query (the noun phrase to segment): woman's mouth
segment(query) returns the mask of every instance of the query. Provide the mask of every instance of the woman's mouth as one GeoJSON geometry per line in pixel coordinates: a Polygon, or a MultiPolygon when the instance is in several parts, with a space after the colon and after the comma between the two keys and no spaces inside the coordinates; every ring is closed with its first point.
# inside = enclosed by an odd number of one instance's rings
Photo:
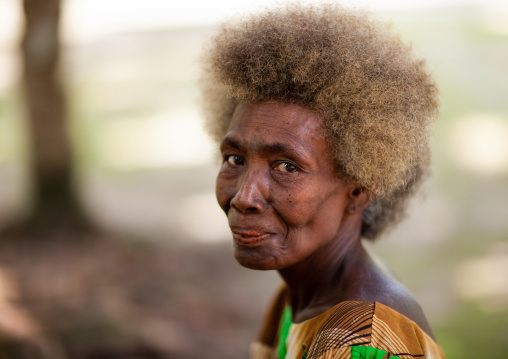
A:
{"type": "Polygon", "coordinates": [[[270,234],[265,232],[254,230],[242,230],[234,229],[232,231],[234,240],[238,245],[245,246],[257,246],[263,239],[267,238],[270,234]]]}

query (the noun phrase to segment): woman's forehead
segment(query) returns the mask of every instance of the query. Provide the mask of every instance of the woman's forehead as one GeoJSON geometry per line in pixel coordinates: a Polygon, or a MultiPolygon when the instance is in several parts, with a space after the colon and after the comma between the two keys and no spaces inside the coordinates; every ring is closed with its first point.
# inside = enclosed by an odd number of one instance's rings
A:
{"type": "Polygon", "coordinates": [[[230,130],[240,127],[248,128],[256,132],[264,132],[271,131],[287,133],[293,136],[305,137],[309,135],[314,137],[324,131],[324,121],[323,117],[313,110],[296,104],[289,104],[273,101],[258,103],[240,103],[236,108],[229,127],[230,130]]]}
{"type": "Polygon", "coordinates": [[[320,156],[329,150],[325,139],[324,118],[314,111],[299,105],[282,103],[272,101],[252,104],[243,103],[238,106],[234,113],[228,132],[222,144],[258,152],[286,152],[290,149],[294,152],[306,153],[315,156],[320,156]]]}

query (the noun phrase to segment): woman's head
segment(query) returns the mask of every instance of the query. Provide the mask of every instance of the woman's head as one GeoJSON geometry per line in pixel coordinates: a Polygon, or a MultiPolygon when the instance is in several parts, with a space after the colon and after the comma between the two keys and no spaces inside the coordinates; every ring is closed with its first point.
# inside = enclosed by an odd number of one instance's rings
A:
{"type": "Polygon", "coordinates": [[[286,104],[274,101],[266,101],[261,103],[240,103],[236,108],[226,135],[221,142],[220,149],[224,160],[217,179],[216,190],[218,202],[228,216],[229,225],[233,233],[235,258],[244,266],[255,269],[285,269],[303,261],[320,262],[331,255],[337,259],[345,250],[354,248],[360,234],[363,210],[370,200],[368,194],[357,189],[353,184],[344,182],[336,173],[330,146],[326,138],[326,130],[323,117],[317,112],[296,104],[286,104]]]}
{"type": "Polygon", "coordinates": [[[429,158],[428,141],[431,121],[436,116],[438,104],[436,87],[424,67],[424,62],[413,56],[409,48],[383,24],[376,22],[363,13],[345,9],[337,5],[321,5],[317,6],[290,5],[234,21],[228,21],[213,39],[204,57],[205,71],[202,81],[205,113],[208,130],[217,141],[221,141],[228,129],[234,112],[239,103],[260,103],[272,101],[303,106],[320,114],[324,120],[325,131],[336,173],[341,179],[356,186],[375,198],[363,214],[362,235],[367,238],[375,238],[389,225],[397,221],[407,199],[413,192],[426,170],[429,158]]]}

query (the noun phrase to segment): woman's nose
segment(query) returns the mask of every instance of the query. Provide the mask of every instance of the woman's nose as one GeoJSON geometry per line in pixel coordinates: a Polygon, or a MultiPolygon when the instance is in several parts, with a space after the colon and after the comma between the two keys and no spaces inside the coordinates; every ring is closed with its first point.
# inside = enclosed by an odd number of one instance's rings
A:
{"type": "Polygon", "coordinates": [[[266,206],[266,200],[267,186],[264,182],[262,176],[259,176],[254,170],[250,173],[247,173],[240,179],[238,184],[239,186],[238,190],[230,203],[232,207],[243,213],[262,213],[266,206]]]}

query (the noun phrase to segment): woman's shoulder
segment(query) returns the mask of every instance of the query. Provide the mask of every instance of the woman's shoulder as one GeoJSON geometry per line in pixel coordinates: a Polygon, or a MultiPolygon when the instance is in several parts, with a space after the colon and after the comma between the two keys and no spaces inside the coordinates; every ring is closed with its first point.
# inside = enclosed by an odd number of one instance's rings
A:
{"type": "Polygon", "coordinates": [[[375,270],[369,273],[368,277],[358,281],[359,285],[353,285],[344,298],[346,300],[357,300],[367,302],[375,302],[381,304],[392,311],[413,322],[427,334],[434,339],[432,330],[424,313],[419,304],[412,294],[408,289],[386,272],[379,270],[375,270]]]}
{"type": "Polygon", "coordinates": [[[379,302],[355,301],[346,301],[340,303],[316,318],[294,325],[288,345],[293,348],[293,352],[298,350],[301,342],[303,352],[286,358],[302,358],[305,353],[307,358],[359,358],[364,357],[387,358],[391,357],[406,358],[422,357],[429,358],[444,358],[443,354],[436,342],[413,321],[395,310],[379,302]]]}
{"type": "Polygon", "coordinates": [[[342,302],[316,317],[300,323],[293,323],[283,335],[283,320],[279,319],[278,334],[274,341],[269,343],[257,342],[251,346],[251,358],[310,359],[365,358],[392,358],[407,359],[412,358],[443,359],[444,357],[438,344],[413,321],[395,310],[381,303],[355,300],[342,302]],[[281,341],[284,355],[280,357],[281,341]]]}
{"type": "MultiPolygon", "coordinates": [[[[392,355],[401,359],[414,357],[437,358],[444,358],[439,346],[434,340],[410,315],[414,317],[417,310],[421,310],[411,294],[401,285],[395,282],[390,285],[402,286],[385,292],[381,290],[372,301],[368,294],[361,299],[344,300],[314,318],[302,322],[292,324],[285,340],[287,347],[286,359],[303,358],[359,358],[377,353],[382,355],[370,357],[382,358],[392,355]]],[[[285,289],[282,285],[279,289],[266,318],[260,341],[253,346],[255,352],[260,353],[260,348],[279,348],[281,320],[281,315],[288,303],[285,289]]],[[[259,356],[264,358],[268,356],[259,356]]]]}

